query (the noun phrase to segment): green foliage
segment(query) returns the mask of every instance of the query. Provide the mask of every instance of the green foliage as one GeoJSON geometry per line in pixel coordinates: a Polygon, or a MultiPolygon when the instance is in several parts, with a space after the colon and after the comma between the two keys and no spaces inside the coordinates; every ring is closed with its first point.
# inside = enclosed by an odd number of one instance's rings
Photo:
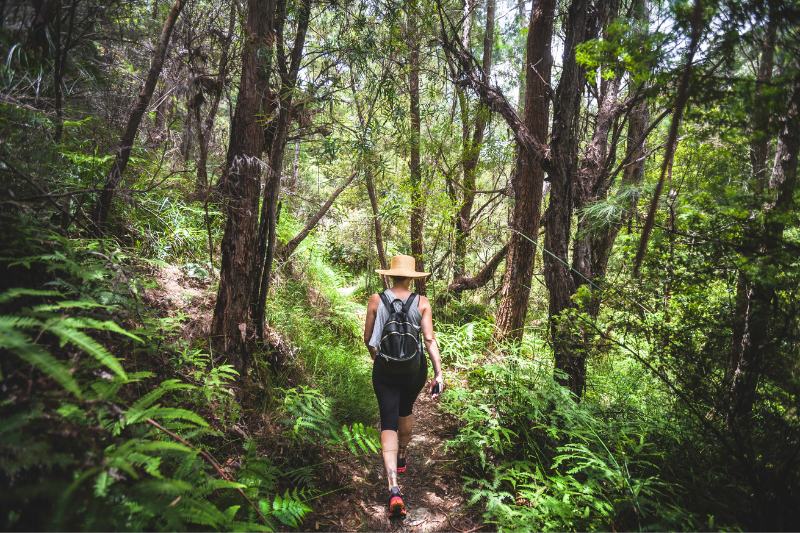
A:
{"type": "Polygon", "coordinates": [[[37,226],[28,226],[7,251],[18,259],[4,261],[9,272],[38,268],[49,274],[56,289],[11,288],[0,294],[0,349],[3,353],[4,397],[0,406],[0,480],[2,487],[0,522],[5,530],[274,530],[270,516],[295,529],[309,509],[303,502],[309,495],[298,487],[277,492],[279,484],[285,484],[283,473],[267,459],[259,457],[254,440],[246,443],[236,482],[222,479],[201,451],[209,447],[204,442],[218,436],[202,416],[182,405],[219,406],[221,423],[236,423],[235,405],[227,387],[235,373],[227,364],[207,369],[208,357],[197,352],[183,351],[199,388],[180,379],[155,380],[154,373],[128,370],[125,362],[111,355],[110,339],[116,353],[128,343],[151,343],[148,333],[135,335],[128,332],[131,287],[111,280],[133,277],[122,265],[122,255],[97,252],[96,243],[82,244],[52,236],[46,245],[37,226]],[[262,509],[267,522],[241,497],[241,490],[262,509]],[[52,248],[32,255],[32,249],[48,247],[52,248]],[[83,268],[77,268],[77,258],[83,258],[83,268]],[[102,344],[96,336],[107,335],[102,344]]]}
{"type": "MultiPolygon", "coordinates": [[[[553,380],[551,363],[545,355],[534,355],[517,347],[507,347],[500,356],[487,354],[463,344],[459,364],[468,380],[468,387],[449,390],[444,407],[461,421],[461,430],[447,445],[469,458],[465,488],[472,504],[481,504],[485,519],[496,524],[500,530],[523,530],[533,528],[541,530],[672,529],[697,528],[694,515],[683,507],[675,487],[663,479],[664,452],[652,441],[668,434],[663,421],[630,423],[631,416],[618,417],[619,403],[604,406],[593,402],[576,403],[567,391],[553,380]]],[[[636,401],[628,396],[629,409],[636,401]]],[[[477,322],[472,328],[482,328],[477,322]]]]}
{"type": "Polygon", "coordinates": [[[285,391],[284,409],[289,418],[281,421],[290,428],[289,434],[291,438],[297,441],[304,441],[317,443],[326,442],[331,445],[340,446],[345,448],[355,455],[359,455],[359,449],[362,454],[378,453],[380,446],[380,433],[374,428],[357,422],[350,427],[344,425],[338,429],[329,401],[319,391],[307,388],[301,389],[290,389],[285,391]]]}

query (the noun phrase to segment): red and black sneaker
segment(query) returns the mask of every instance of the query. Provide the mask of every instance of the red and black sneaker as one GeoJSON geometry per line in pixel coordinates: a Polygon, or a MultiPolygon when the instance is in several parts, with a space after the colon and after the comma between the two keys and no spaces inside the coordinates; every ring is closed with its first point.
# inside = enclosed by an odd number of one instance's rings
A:
{"type": "MultiPolygon", "coordinates": [[[[397,472],[400,473],[405,472],[407,468],[407,458],[405,457],[398,457],[397,462],[397,472]]],[[[405,455],[405,453],[406,447],[400,447],[399,451],[405,455]]]]}
{"type": "Polygon", "coordinates": [[[390,492],[389,499],[389,517],[394,518],[400,518],[405,517],[406,513],[404,506],[404,502],[399,487],[393,487],[390,492]]]}

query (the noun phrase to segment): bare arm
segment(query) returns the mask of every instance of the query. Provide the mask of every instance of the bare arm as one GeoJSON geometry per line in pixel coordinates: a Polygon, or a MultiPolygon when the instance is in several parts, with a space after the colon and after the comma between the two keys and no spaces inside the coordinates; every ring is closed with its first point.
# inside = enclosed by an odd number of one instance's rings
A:
{"type": "MultiPolygon", "coordinates": [[[[422,320],[421,324],[424,341],[434,370],[434,377],[430,385],[429,392],[433,393],[433,387],[438,383],[442,383],[443,388],[443,378],[440,354],[433,330],[432,317],[432,309],[429,301],[425,296],[420,296],[419,309],[422,315],[422,320]]],[[[439,395],[437,393],[434,397],[439,395]]]]}
{"type": "Polygon", "coordinates": [[[377,352],[376,348],[368,345],[372,335],[377,314],[377,310],[379,303],[381,297],[377,294],[373,294],[370,298],[367,309],[364,333],[364,343],[367,347],[371,358],[374,360],[377,352]]]}

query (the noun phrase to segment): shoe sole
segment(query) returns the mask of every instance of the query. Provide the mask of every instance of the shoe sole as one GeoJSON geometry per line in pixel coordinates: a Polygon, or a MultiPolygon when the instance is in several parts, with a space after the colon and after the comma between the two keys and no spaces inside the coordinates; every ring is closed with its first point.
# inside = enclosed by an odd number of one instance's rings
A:
{"type": "Polygon", "coordinates": [[[396,496],[391,499],[389,507],[389,517],[398,517],[405,516],[406,512],[404,508],[404,503],[402,498],[396,496]]]}

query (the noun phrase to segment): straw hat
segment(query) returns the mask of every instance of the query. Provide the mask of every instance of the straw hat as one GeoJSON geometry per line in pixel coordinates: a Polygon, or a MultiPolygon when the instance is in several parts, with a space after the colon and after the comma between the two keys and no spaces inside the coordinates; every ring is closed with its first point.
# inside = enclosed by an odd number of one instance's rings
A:
{"type": "Polygon", "coordinates": [[[396,276],[414,278],[423,278],[429,276],[431,273],[419,272],[415,270],[415,260],[412,256],[404,255],[396,255],[391,258],[391,268],[387,270],[383,270],[379,269],[375,270],[378,274],[392,276],[396,276]]]}

